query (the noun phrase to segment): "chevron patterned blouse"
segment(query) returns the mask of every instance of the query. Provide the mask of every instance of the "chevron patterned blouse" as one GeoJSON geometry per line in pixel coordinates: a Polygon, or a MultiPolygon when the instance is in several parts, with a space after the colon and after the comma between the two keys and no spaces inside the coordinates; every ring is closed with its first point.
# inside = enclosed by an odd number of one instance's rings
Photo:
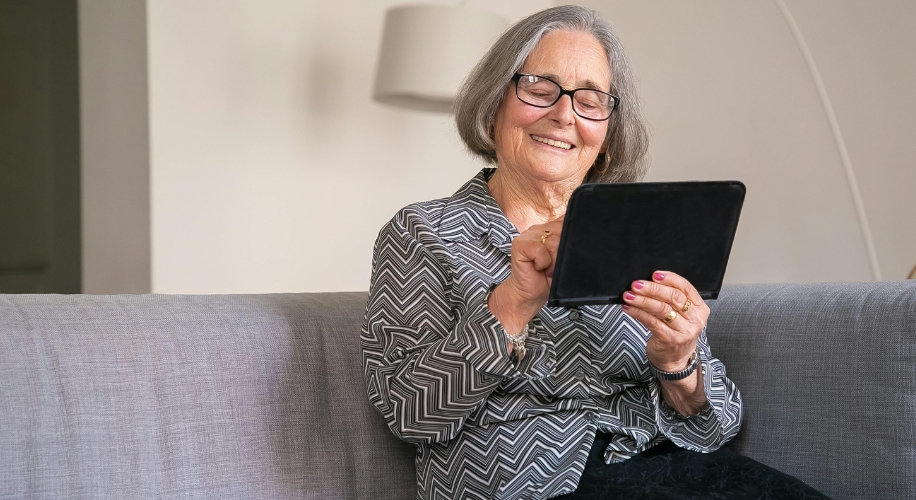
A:
{"type": "Polygon", "coordinates": [[[368,397],[400,439],[417,444],[418,499],[542,499],[572,492],[579,482],[596,430],[615,435],[605,452],[607,463],[620,462],[667,439],[684,448],[702,452],[714,451],[738,432],[742,415],[740,394],[721,362],[712,356],[704,331],[699,340],[701,364],[709,407],[697,416],[681,417],[660,398],[660,385],[648,370],[645,348],[650,332],[615,305],[582,307],[575,309],[544,307],[532,321],[525,358],[516,366],[509,357],[506,336],[486,305],[489,285],[505,281],[510,271],[510,246],[518,232],[501,211],[486,185],[494,169],[484,169],[451,197],[411,205],[398,212],[381,230],[374,248],[373,270],[366,316],[361,338],[368,397]]]}

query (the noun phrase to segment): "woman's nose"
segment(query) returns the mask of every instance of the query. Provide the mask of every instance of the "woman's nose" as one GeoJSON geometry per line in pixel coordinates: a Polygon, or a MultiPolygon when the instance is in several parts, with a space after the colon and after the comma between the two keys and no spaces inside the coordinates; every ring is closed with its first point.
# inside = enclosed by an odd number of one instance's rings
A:
{"type": "Polygon", "coordinates": [[[549,117],[553,120],[563,125],[573,123],[574,119],[575,119],[572,101],[572,96],[566,95],[562,95],[560,98],[550,109],[549,117]]]}

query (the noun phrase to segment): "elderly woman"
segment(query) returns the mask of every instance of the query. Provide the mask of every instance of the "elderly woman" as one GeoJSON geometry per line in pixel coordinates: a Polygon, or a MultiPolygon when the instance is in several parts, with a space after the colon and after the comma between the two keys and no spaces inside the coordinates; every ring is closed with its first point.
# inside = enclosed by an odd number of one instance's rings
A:
{"type": "Polygon", "coordinates": [[[609,26],[588,9],[569,6],[544,10],[513,25],[495,44],[469,76],[456,102],[457,129],[470,151],[498,168],[485,168],[449,198],[414,204],[404,208],[382,229],[376,242],[367,315],[361,339],[369,398],[399,438],[417,445],[418,499],[550,498],[572,493],[570,498],[673,497],[718,493],[724,495],[822,497],[797,480],[745,458],[718,449],[739,431],[742,413],[740,393],[710,349],[703,331],[710,311],[691,284],[673,272],[660,270],[649,280],[633,282],[624,304],[569,309],[545,307],[566,204],[573,190],[583,182],[637,181],[645,174],[647,141],[629,69],[621,46],[609,26]]]}

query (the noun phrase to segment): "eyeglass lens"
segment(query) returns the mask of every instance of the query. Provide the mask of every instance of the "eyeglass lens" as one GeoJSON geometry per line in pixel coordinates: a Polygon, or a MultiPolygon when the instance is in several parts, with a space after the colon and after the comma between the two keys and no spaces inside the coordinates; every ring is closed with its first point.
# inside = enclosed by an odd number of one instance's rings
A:
{"type": "MultiPolygon", "coordinates": [[[[517,81],[517,97],[527,104],[539,107],[549,107],[556,103],[559,99],[562,88],[557,84],[549,80],[535,76],[523,75],[517,81]]],[[[577,89],[572,94],[573,108],[576,113],[585,118],[599,120],[607,119],[614,109],[615,101],[614,97],[603,92],[586,89],[577,89]]]]}

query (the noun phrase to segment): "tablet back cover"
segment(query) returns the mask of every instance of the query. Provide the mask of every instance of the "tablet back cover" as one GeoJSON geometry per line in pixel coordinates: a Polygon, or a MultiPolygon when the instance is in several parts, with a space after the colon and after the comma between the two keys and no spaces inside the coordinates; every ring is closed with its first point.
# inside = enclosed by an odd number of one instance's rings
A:
{"type": "Polygon", "coordinates": [[[567,209],[548,305],[570,307],[593,304],[619,304],[634,279],[650,280],[655,270],[669,270],[681,275],[693,284],[704,299],[715,299],[721,288],[746,189],[739,181],[694,181],[687,182],[584,184],[573,193],[567,209]]]}

